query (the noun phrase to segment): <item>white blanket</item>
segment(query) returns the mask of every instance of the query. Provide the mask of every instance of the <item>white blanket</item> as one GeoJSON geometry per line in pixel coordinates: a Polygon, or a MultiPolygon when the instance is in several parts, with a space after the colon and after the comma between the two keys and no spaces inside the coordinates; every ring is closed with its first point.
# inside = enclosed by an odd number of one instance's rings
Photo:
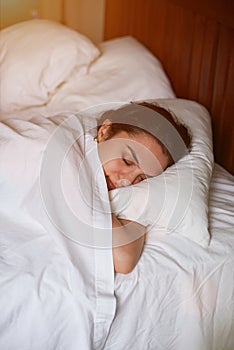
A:
{"type": "Polygon", "coordinates": [[[95,122],[87,118],[85,124],[78,118],[74,116],[67,118],[63,117],[45,118],[36,118],[30,121],[10,120],[0,124],[1,143],[0,154],[0,199],[1,203],[0,220],[0,348],[11,350],[18,348],[22,350],[31,349],[97,349],[102,348],[110,328],[115,313],[114,280],[112,256],[111,249],[105,249],[111,246],[111,223],[107,189],[102,171],[97,171],[100,166],[95,143],[91,135],[83,136],[87,131],[95,127],[95,122]]]}
{"type": "Polygon", "coordinates": [[[120,349],[135,350],[141,349],[166,350],[232,350],[234,346],[234,219],[234,178],[221,167],[215,164],[215,166],[210,192],[210,212],[209,219],[211,236],[211,242],[208,249],[203,248],[195,243],[182,237],[163,235],[153,244],[146,243],[142,257],[131,274],[127,275],[117,274],[115,282],[115,292],[117,300],[117,312],[104,350],[116,350],[120,349]]]}
{"type": "Polygon", "coordinates": [[[117,274],[114,279],[111,245],[111,226],[108,197],[104,178],[91,132],[84,138],[84,132],[95,127],[95,122],[86,116],[85,126],[78,117],[73,116],[57,130],[55,126],[68,119],[64,117],[36,118],[31,121],[10,120],[0,124],[1,139],[0,158],[0,203],[0,348],[10,350],[18,348],[25,350],[83,349],[134,350],[142,349],[197,350],[232,350],[234,342],[233,305],[234,282],[233,267],[234,234],[233,230],[234,184],[233,177],[216,165],[211,186],[210,201],[210,222],[211,242],[208,250],[182,237],[158,235],[158,241],[153,244],[146,243],[141,259],[133,271],[127,275],[117,274]],[[85,153],[88,162],[80,161],[85,153]],[[77,182],[90,185],[77,187],[77,182]],[[53,169],[59,169],[62,160],[61,172],[53,169]],[[81,195],[76,191],[81,187],[81,195]]]}

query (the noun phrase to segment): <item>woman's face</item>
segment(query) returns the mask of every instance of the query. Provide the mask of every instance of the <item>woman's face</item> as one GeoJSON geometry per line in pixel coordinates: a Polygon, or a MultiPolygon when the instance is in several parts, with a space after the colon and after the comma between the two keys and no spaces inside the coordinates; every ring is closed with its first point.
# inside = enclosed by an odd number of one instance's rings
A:
{"type": "Polygon", "coordinates": [[[164,154],[161,147],[153,137],[148,134],[143,132],[136,135],[130,135],[126,132],[122,131],[115,135],[109,138],[111,123],[110,121],[105,121],[99,130],[98,135],[98,142],[99,140],[98,148],[99,156],[103,167],[108,189],[111,190],[116,188],[128,186],[132,184],[136,184],[150,177],[157,176],[167,167],[168,163],[167,155],[164,154]]]}

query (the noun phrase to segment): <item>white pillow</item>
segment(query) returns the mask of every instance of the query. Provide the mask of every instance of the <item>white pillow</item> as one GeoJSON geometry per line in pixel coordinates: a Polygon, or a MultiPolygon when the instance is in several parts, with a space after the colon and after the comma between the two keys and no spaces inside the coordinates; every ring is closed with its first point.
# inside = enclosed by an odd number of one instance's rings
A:
{"type": "Polygon", "coordinates": [[[116,97],[110,101],[115,101],[117,96],[124,96],[121,101],[133,101],[146,98],[148,99],[153,98],[174,98],[176,97],[171,85],[170,81],[159,59],[155,56],[142,44],[136,39],[130,36],[126,36],[105,41],[99,45],[103,53],[102,58],[92,66],[92,72],[99,72],[103,71],[104,75],[109,73],[109,78],[107,79],[112,85],[115,80],[115,89],[113,95],[116,97]],[[123,81],[127,79],[127,84],[123,81]],[[118,80],[120,84],[116,84],[118,80]],[[117,94],[116,90],[120,92],[117,94]]]}
{"type": "Polygon", "coordinates": [[[4,112],[10,112],[28,107],[42,105],[46,103],[50,97],[56,90],[71,74],[74,69],[78,69],[80,74],[84,75],[91,62],[100,55],[100,50],[86,37],[58,23],[46,20],[41,20],[37,19],[19,23],[5,29],[0,32],[0,74],[1,78],[0,93],[0,109],[4,112]]]}
{"type": "Polygon", "coordinates": [[[135,221],[147,227],[149,232],[147,238],[147,242],[152,244],[157,242],[157,234],[169,234],[173,233],[184,236],[206,247],[210,239],[208,228],[208,195],[213,166],[212,135],[209,112],[202,106],[195,102],[181,99],[172,99],[170,100],[158,100],[150,101],[159,105],[167,109],[175,115],[178,120],[187,125],[191,132],[192,136],[192,141],[190,154],[185,156],[172,166],[168,168],[165,172],[157,177],[149,179],[133,186],[116,189],[109,192],[112,210],[118,217],[135,221]]]}

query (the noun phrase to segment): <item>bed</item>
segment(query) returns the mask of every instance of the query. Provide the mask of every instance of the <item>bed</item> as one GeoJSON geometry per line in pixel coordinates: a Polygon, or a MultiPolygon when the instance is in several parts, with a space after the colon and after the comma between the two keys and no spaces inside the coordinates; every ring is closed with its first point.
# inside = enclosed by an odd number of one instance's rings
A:
{"type": "MultiPolygon", "coordinates": [[[[232,350],[234,345],[234,230],[233,134],[231,108],[229,73],[233,74],[230,58],[225,60],[225,99],[220,98],[217,90],[224,68],[219,72],[219,51],[216,46],[217,59],[212,58],[217,64],[209,73],[215,74],[209,81],[208,96],[203,94],[205,88],[203,84],[198,89],[199,81],[206,82],[206,70],[210,57],[203,54],[204,66],[199,63],[195,54],[195,62],[189,66],[187,51],[182,57],[172,55],[168,41],[163,42],[163,34],[174,43],[175,55],[185,42],[184,32],[178,23],[187,24],[196,8],[188,9],[183,1],[163,2],[141,1],[106,1],[105,41],[96,46],[86,37],[66,27],[47,20],[27,21],[5,29],[1,37],[1,151],[0,196],[1,200],[0,223],[0,284],[1,288],[0,347],[4,349],[105,349],[157,349],[232,350]],[[109,195],[106,189],[94,141],[96,120],[105,110],[118,108],[126,103],[147,100],[171,110],[192,128],[194,141],[190,158],[183,159],[162,176],[143,184],[113,191],[109,195]],[[114,274],[112,254],[111,211],[149,226],[143,254],[133,271],[128,274],[114,274]],[[163,28],[163,20],[156,22],[158,8],[174,16],[176,10],[180,13],[176,30],[162,31],[158,41],[153,36],[152,25],[157,24],[156,32],[163,28]],[[224,141],[230,152],[220,151],[220,143],[224,141]],[[184,66],[184,72],[173,69],[172,63],[184,66]],[[87,164],[77,162],[82,156],[87,155],[87,164]],[[194,78],[194,86],[191,79],[185,84],[188,74],[194,78]],[[149,29],[144,22],[145,18],[150,18],[149,29]],[[198,80],[196,61],[201,70],[198,80]],[[81,140],[78,148],[76,141],[81,140]]],[[[229,27],[225,29],[229,39],[224,39],[227,48],[230,44],[232,23],[227,15],[219,25],[219,35],[224,36],[222,25],[225,19],[229,27]]]]}

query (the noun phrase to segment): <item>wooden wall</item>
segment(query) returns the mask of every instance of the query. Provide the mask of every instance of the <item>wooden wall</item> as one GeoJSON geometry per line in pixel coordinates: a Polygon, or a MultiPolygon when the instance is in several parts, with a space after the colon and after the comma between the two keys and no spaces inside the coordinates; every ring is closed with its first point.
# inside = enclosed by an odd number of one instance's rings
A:
{"type": "Polygon", "coordinates": [[[98,43],[103,40],[104,18],[105,4],[105,0],[0,0],[0,28],[4,28],[19,22],[32,19],[33,18],[39,18],[52,20],[60,22],[75,30],[76,30],[90,38],[94,43],[98,43]]]}
{"type": "Polygon", "coordinates": [[[4,28],[19,22],[29,20],[37,17],[44,18],[61,22],[63,18],[63,0],[49,0],[51,1],[45,0],[0,0],[0,28],[4,28]]]}
{"type": "Polygon", "coordinates": [[[234,88],[234,69],[233,64],[234,52],[233,48],[234,38],[234,2],[230,0],[195,0],[106,0],[106,9],[104,38],[108,39],[125,35],[132,35],[140,41],[154,53],[162,62],[166,71],[172,82],[173,87],[178,97],[195,100],[207,107],[212,116],[213,131],[215,154],[215,160],[234,174],[234,98],[233,94],[234,88]]]}
{"type": "Polygon", "coordinates": [[[98,43],[103,40],[104,18],[105,0],[64,0],[64,5],[63,22],[71,28],[76,30],[90,38],[93,42],[98,43]]]}

